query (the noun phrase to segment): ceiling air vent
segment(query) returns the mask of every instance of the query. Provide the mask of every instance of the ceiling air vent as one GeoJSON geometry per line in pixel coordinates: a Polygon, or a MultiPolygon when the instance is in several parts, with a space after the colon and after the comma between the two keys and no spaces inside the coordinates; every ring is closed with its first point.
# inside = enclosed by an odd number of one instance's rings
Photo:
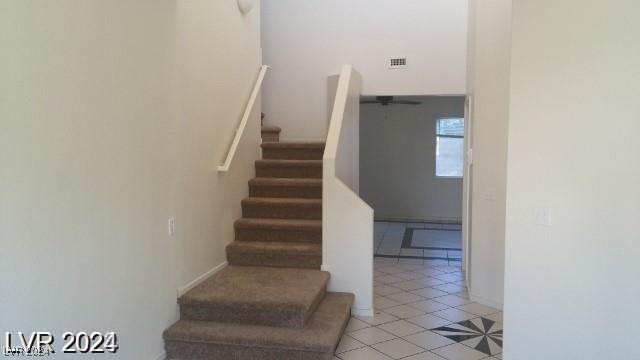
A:
{"type": "Polygon", "coordinates": [[[407,68],[407,61],[406,57],[394,57],[389,60],[389,68],[392,69],[398,69],[407,68]]]}

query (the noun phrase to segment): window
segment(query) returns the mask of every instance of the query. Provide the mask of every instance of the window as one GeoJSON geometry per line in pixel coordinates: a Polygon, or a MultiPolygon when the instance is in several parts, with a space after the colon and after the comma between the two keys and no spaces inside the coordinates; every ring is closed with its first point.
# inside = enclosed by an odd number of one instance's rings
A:
{"type": "Polygon", "coordinates": [[[463,175],[464,151],[464,118],[443,118],[436,121],[436,177],[443,177],[461,178],[463,175]]]}

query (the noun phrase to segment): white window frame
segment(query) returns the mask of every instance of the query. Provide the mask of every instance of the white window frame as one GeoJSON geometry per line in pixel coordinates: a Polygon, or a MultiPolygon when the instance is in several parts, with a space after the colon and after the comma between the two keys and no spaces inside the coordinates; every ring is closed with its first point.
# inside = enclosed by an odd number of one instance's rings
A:
{"type": "MultiPolygon", "coordinates": [[[[438,167],[437,168],[438,160],[438,138],[453,138],[464,139],[464,133],[461,135],[440,135],[438,129],[439,129],[438,125],[441,120],[458,119],[462,119],[466,129],[466,120],[462,117],[443,117],[436,119],[434,133],[435,131],[435,140],[434,163],[434,176],[439,179],[463,179],[464,173],[464,155],[462,160],[463,171],[463,175],[457,176],[450,176],[438,175],[437,171],[438,167]]],[[[464,148],[462,152],[464,153],[464,148]]]]}

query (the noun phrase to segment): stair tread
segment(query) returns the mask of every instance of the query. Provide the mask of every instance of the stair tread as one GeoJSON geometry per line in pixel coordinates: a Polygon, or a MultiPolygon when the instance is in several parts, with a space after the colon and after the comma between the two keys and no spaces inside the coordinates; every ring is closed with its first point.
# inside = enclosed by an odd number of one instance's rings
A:
{"type": "Polygon", "coordinates": [[[330,276],[327,272],[316,270],[241,266],[228,266],[179,298],[179,304],[184,305],[210,306],[222,309],[226,308],[258,310],[276,312],[306,312],[313,308],[323,293],[330,276]]]}
{"type": "Polygon", "coordinates": [[[164,332],[163,336],[166,341],[171,341],[189,343],[203,343],[224,346],[243,346],[255,348],[295,350],[328,353],[333,353],[339,341],[345,326],[350,317],[350,309],[354,298],[352,294],[342,293],[328,293],[325,297],[305,327],[300,329],[237,324],[199,321],[180,320],[164,332]]]}
{"type": "MultiPolygon", "coordinates": [[[[282,159],[260,159],[255,162],[256,166],[274,166],[283,167],[298,166],[317,167],[321,167],[323,163],[323,160],[304,160],[282,159]]],[[[273,144],[272,142],[268,144],[273,144]]]]}
{"type": "Polygon", "coordinates": [[[322,186],[322,179],[308,178],[275,178],[261,177],[257,177],[249,180],[249,186],[314,186],[322,186]]]}
{"type": "Polygon", "coordinates": [[[322,149],[326,146],[324,141],[281,141],[279,142],[274,142],[262,143],[261,145],[263,149],[322,149]]]}
{"type": "Polygon", "coordinates": [[[246,204],[259,205],[275,205],[304,206],[322,206],[322,199],[304,198],[286,198],[264,197],[248,197],[244,199],[243,198],[242,203],[246,204]]]}
{"type": "Polygon", "coordinates": [[[254,254],[268,254],[272,253],[281,254],[310,255],[322,256],[322,245],[318,243],[292,242],[273,242],[251,241],[234,241],[227,246],[227,251],[238,252],[242,252],[254,254]]]}
{"type": "Polygon", "coordinates": [[[265,228],[284,229],[315,230],[321,230],[322,224],[321,220],[291,219],[282,219],[260,218],[240,218],[235,223],[235,228],[265,228]]]}
{"type": "Polygon", "coordinates": [[[277,126],[272,126],[264,125],[261,127],[261,131],[264,132],[270,132],[279,133],[281,132],[281,128],[277,126]]]}

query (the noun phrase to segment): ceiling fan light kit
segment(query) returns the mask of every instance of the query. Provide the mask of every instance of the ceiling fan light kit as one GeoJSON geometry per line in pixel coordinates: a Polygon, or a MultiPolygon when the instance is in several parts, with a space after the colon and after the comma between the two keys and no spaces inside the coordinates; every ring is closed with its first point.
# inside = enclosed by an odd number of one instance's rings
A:
{"type": "Polygon", "coordinates": [[[394,100],[394,96],[376,96],[374,100],[361,100],[360,104],[379,104],[383,106],[387,106],[391,104],[412,105],[419,105],[423,103],[419,101],[407,100],[394,100]]]}

